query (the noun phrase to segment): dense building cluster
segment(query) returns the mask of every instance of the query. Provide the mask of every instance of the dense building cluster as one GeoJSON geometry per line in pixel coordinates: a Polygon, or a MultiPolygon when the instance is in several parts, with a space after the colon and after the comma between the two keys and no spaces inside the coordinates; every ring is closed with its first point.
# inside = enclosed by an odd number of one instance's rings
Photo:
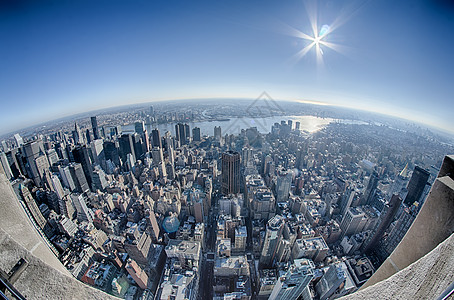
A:
{"type": "MultiPolygon", "coordinates": [[[[17,133],[12,141],[2,143],[3,150],[0,154],[0,170],[10,179],[23,206],[38,230],[47,238],[49,247],[74,276],[85,283],[126,299],[329,299],[355,292],[393,250],[411,225],[423,203],[444,156],[453,149],[432,139],[380,125],[335,122],[311,135],[303,133],[300,122],[284,121],[274,124],[269,134],[261,134],[255,127],[243,129],[238,135],[222,134],[222,128],[215,125],[212,136],[202,136],[200,129],[181,122],[175,124],[173,133],[147,129],[143,120],[135,122],[133,132],[124,131],[114,123],[98,126],[97,117],[92,117],[82,129],[76,122],[70,131],[64,129],[32,137],[25,141],[17,133]]],[[[165,118],[151,107],[144,117],[146,123],[173,121],[165,118]]]]}

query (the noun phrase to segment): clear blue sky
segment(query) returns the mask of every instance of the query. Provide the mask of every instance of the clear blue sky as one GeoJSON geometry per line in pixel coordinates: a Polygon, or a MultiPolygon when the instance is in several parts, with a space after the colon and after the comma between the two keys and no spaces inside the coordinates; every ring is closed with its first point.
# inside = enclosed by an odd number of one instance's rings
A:
{"type": "Polygon", "coordinates": [[[317,64],[314,48],[297,62],[291,58],[310,42],[291,35],[290,27],[311,35],[311,24],[308,17],[308,8],[314,8],[312,2],[267,0],[191,1],[0,1],[0,134],[36,123],[98,108],[156,100],[207,97],[242,97],[255,98],[266,90],[274,99],[309,100],[376,111],[409,118],[454,131],[453,113],[454,83],[454,9],[447,0],[377,1],[317,1],[318,30],[324,25],[343,24],[325,36],[327,41],[343,46],[341,53],[322,46],[324,65],[317,64]]]}

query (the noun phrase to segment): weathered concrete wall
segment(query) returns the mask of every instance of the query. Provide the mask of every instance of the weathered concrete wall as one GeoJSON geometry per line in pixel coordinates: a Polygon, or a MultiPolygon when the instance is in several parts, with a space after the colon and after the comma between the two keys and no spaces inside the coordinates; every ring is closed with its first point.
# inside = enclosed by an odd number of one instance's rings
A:
{"type": "Polygon", "coordinates": [[[443,292],[454,280],[454,233],[448,238],[428,254],[423,257],[403,270],[380,282],[367,288],[362,289],[351,295],[346,296],[340,299],[359,300],[374,299],[437,299],[443,292]]]}
{"type": "Polygon", "coordinates": [[[9,182],[3,174],[0,174],[0,228],[20,245],[37,257],[65,275],[72,276],[48,247],[44,238],[40,235],[27,215],[24,209],[21,205],[12,187],[9,182]]]}
{"type": "Polygon", "coordinates": [[[115,297],[87,285],[70,276],[65,275],[32,254],[9,235],[0,229],[0,268],[7,272],[22,258],[26,259],[29,264],[20,275],[13,286],[28,300],[41,299],[120,299],[115,297]]]}
{"type": "Polygon", "coordinates": [[[31,221],[26,214],[4,174],[0,174],[0,269],[8,273],[21,257],[30,262],[26,268],[14,284],[14,287],[24,296],[28,299],[118,299],[99,290],[91,287],[79,281],[72,276],[48,247],[45,240],[34,227],[31,221]]]}
{"type": "Polygon", "coordinates": [[[435,181],[428,196],[417,217],[405,236],[390,256],[367,282],[361,289],[364,289],[384,280],[413,263],[428,253],[447,238],[454,232],[454,174],[450,171],[454,170],[454,156],[447,156],[444,161],[438,178],[435,181]]]}

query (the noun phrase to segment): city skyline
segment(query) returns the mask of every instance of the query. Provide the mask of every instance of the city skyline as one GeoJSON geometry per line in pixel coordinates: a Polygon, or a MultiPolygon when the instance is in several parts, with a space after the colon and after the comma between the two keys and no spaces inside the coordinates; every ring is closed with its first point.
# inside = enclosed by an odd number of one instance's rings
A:
{"type": "Polygon", "coordinates": [[[449,33],[454,21],[452,7],[442,2],[414,1],[407,3],[352,1],[337,3],[321,0],[315,8],[314,2],[291,1],[285,7],[271,1],[226,4],[205,2],[169,4],[141,1],[108,3],[102,2],[31,2],[2,3],[0,34],[9,46],[0,50],[3,57],[0,87],[2,103],[1,122],[2,134],[49,120],[102,108],[168,99],[207,98],[242,98],[255,99],[264,89],[275,99],[315,102],[378,112],[421,122],[453,132],[448,106],[452,95],[453,62],[451,55],[454,44],[449,33]],[[294,58],[309,42],[301,38],[300,33],[312,34],[310,16],[317,15],[317,32],[326,24],[330,27],[325,41],[339,45],[340,53],[323,46],[323,65],[317,64],[315,48],[298,60],[294,58]]]}

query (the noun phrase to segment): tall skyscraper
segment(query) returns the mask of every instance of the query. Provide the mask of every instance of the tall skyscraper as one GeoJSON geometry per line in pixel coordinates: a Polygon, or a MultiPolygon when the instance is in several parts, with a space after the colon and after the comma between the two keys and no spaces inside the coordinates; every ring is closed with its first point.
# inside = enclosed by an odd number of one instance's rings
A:
{"type": "Polygon", "coordinates": [[[291,171],[284,169],[279,169],[277,173],[276,197],[277,202],[282,202],[287,201],[289,196],[292,180],[292,175],[293,175],[291,171]]]}
{"type": "Polygon", "coordinates": [[[75,190],[80,193],[84,193],[90,189],[81,164],[79,163],[71,163],[69,167],[70,174],[75,186],[75,190]]]}
{"type": "Polygon", "coordinates": [[[385,207],[381,214],[380,219],[369,238],[367,241],[365,241],[362,247],[362,252],[366,252],[370,250],[374,249],[377,243],[382,237],[384,233],[387,229],[393,220],[402,202],[402,200],[398,194],[394,194],[389,202],[385,207]]]}
{"type": "Polygon", "coordinates": [[[416,218],[418,210],[418,206],[417,203],[409,207],[405,208],[403,212],[402,212],[393,228],[382,242],[382,251],[381,255],[384,259],[389,256],[397,246],[405,235],[408,230],[413,222],[416,218]]]}
{"type": "Polygon", "coordinates": [[[84,195],[82,194],[71,194],[71,199],[76,209],[77,214],[77,218],[79,222],[85,221],[91,223],[93,222],[93,212],[87,207],[84,195]]]}
{"type": "Polygon", "coordinates": [[[81,164],[83,171],[89,187],[91,188],[93,171],[92,164],[88,150],[89,149],[85,146],[79,146],[72,150],[74,161],[81,164]]]}
{"type": "Polygon", "coordinates": [[[215,126],[214,129],[214,137],[216,141],[220,141],[222,136],[221,127],[219,126],[215,126]]]}
{"type": "Polygon", "coordinates": [[[84,144],[83,136],[81,131],[80,128],[76,122],[75,124],[73,134],[74,143],[77,145],[77,144],[82,145],[84,144]]]}
{"type": "Polygon", "coordinates": [[[347,276],[340,265],[332,264],[316,285],[315,288],[321,300],[322,299],[329,299],[336,291],[345,281],[347,276]]]}
{"type": "Polygon", "coordinates": [[[372,202],[375,195],[375,194],[379,179],[378,173],[374,171],[371,175],[369,179],[368,184],[361,198],[360,205],[366,205],[366,204],[370,205],[372,202]]]}
{"type": "Polygon", "coordinates": [[[414,170],[410,180],[407,187],[408,192],[404,202],[407,206],[411,206],[415,202],[419,202],[429,178],[430,174],[429,172],[423,169],[418,166],[416,166],[414,170]]]}
{"type": "MultiPolygon", "coordinates": [[[[17,132],[15,135],[14,133],[14,137],[17,147],[21,147],[24,144],[23,139],[17,132]]],[[[8,149],[4,149],[5,153],[7,150],[8,149]]]]}
{"type": "Polygon", "coordinates": [[[222,181],[221,185],[222,193],[225,195],[231,194],[235,194],[239,193],[240,187],[240,153],[232,151],[229,151],[222,154],[222,173],[221,177],[222,181]]]}
{"type": "Polygon", "coordinates": [[[96,116],[92,117],[91,116],[91,120],[93,135],[95,140],[101,138],[100,135],[98,126],[96,116]]]}
{"type": "Polygon", "coordinates": [[[131,134],[122,134],[120,138],[118,139],[119,145],[119,152],[122,163],[126,163],[127,159],[127,155],[130,154],[133,156],[134,162],[136,159],[134,150],[134,146],[133,137],[131,134]]]}
{"type": "Polygon", "coordinates": [[[266,227],[266,231],[265,238],[263,242],[261,255],[259,261],[261,266],[269,268],[272,267],[280,242],[283,237],[283,231],[285,222],[283,217],[280,215],[276,215],[268,221],[266,227]]]}
{"type": "Polygon", "coordinates": [[[42,187],[43,185],[43,181],[44,171],[49,169],[49,165],[47,157],[44,148],[42,140],[39,139],[25,144],[24,143],[23,148],[24,152],[27,163],[26,169],[29,176],[34,182],[37,186],[42,187]]]}
{"type": "Polygon", "coordinates": [[[200,128],[198,127],[194,127],[192,131],[193,133],[193,141],[198,142],[196,141],[201,141],[201,135],[200,128]]]}
{"type": "Polygon", "coordinates": [[[281,272],[280,276],[276,282],[269,298],[269,300],[297,300],[295,299],[312,300],[310,289],[309,291],[309,284],[313,277],[313,269],[315,269],[313,262],[307,259],[297,259],[288,269],[286,272],[281,272]]]}
{"type": "Polygon", "coordinates": [[[391,189],[390,190],[390,195],[397,194],[403,199],[406,197],[407,191],[407,183],[409,178],[408,173],[408,163],[407,163],[400,173],[396,176],[393,184],[391,189]]]}
{"type": "Polygon", "coordinates": [[[162,143],[160,135],[159,129],[156,128],[152,130],[152,146],[153,148],[156,147],[162,148],[162,143]]]}
{"type": "Polygon", "coordinates": [[[143,134],[145,130],[145,126],[143,121],[139,121],[135,122],[135,132],[139,134],[143,134]]]}
{"type": "Polygon", "coordinates": [[[120,161],[119,150],[118,142],[110,141],[105,141],[103,142],[104,154],[106,161],[109,160],[117,166],[118,166],[120,165],[120,161]]]}
{"type": "Polygon", "coordinates": [[[187,144],[190,140],[190,129],[189,125],[185,123],[184,126],[185,134],[186,142],[187,144]]]}
{"type": "Polygon", "coordinates": [[[185,125],[181,123],[179,123],[175,125],[176,139],[180,142],[180,146],[185,145],[187,140],[185,125]]]}

